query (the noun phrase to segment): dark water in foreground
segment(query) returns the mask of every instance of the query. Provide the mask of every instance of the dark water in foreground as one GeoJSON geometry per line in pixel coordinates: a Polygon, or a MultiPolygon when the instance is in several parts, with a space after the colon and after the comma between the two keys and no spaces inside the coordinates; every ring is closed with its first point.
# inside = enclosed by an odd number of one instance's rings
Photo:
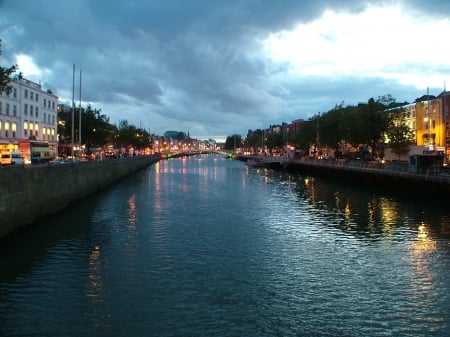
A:
{"type": "Polygon", "coordinates": [[[219,156],[200,156],[161,162],[135,174],[49,218],[19,234],[0,242],[0,336],[449,336],[450,330],[450,212],[443,206],[427,202],[427,196],[390,196],[358,186],[348,186],[288,173],[248,169],[240,162],[226,160],[219,156]]]}

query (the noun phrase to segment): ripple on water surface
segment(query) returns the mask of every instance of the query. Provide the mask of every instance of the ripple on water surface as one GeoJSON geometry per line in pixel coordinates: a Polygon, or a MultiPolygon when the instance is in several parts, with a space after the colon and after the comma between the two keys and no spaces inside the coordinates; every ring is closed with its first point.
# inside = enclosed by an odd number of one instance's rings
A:
{"type": "Polygon", "coordinates": [[[199,159],[189,158],[161,162],[46,220],[46,225],[29,237],[15,238],[9,249],[1,250],[2,257],[11,259],[14,246],[28,247],[30,259],[16,256],[15,264],[19,266],[4,279],[0,274],[0,336],[71,336],[90,335],[101,336],[144,335],[167,336],[371,336],[400,335],[408,336],[447,335],[450,313],[449,285],[449,223],[446,213],[389,197],[286,173],[247,169],[239,162],[203,156],[199,159]]]}

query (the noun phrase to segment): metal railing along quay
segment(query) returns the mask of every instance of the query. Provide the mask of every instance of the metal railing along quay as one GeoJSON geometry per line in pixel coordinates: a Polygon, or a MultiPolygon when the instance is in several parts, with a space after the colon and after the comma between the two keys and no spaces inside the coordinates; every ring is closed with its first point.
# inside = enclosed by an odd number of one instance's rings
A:
{"type": "Polygon", "coordinates": [[[409,188],[426,188],[434,190],[440,189],[448,193],[450,192],[450,169],[442,166],[434,166],[422,169],[418,172],[413,171],[408,163],[394,161],[384,163],[380,161],[349,160],[339,159],[322,159],[308,158],[294,159],[284,156],[277,157],[251,156],[247,156],[239,159],[250,162],[249,166],[275,168],[294,169],[311,173],[335,173],[353,178],[357,177],[388,184],[394,182],[409,188]]]}
{"type": "Polygon", "coordinates": [[[425,169],[423,169],[419,172],[411,172],[408,164],[401,162],[390,162],[384,163],[376,161],[348,160],[338,160],[303,158],[301,159],[290,160],[293,165],[306,165],[322,167],[328,167],[336,169],[365,173],[370,173],[379,175],[392,176],[436,182],[450,184],[450,170],[444,167],[432,167],[425,169]]]}

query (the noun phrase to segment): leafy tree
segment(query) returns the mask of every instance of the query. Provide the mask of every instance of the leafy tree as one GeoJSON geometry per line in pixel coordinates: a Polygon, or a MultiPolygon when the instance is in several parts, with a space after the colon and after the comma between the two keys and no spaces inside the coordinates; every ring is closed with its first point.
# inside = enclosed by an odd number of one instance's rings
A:
{"type": "Polygon", "coordinates": [[[234,134],[235,135],[229,136],[227,137],[225,143],[224,148],[228,150],[233,150],[236,148],[242,147],[243,143],[242,141],[242,137],[240,135],[234,134]]]}
{"type": "Polygon", "coordinates": [[[259,129],[256,130],[251,133],[251,136],[247,137],[245,144],[246,147],[253,150],[253,152],[257,152],[257,149],[262,147],[263,141],[263,130],[259,129]]]}
{"type": "MultiPolygon", "coordinates": [[[[9,84],[11,81],[11,77],[18,69],[17,65],[13,65],[12,67],[6,68],[0,66],[0,92],[1,92],[5,91],[8,95],[9,93],[10,95],[12,88],[9,84]]],[[[0,40],[0,56],[1,54],[1,38],[0,40]]]]}
{"type": "Polygon", "coordinates": [[[103,114],[101,114],[101,110],[93,109],[91,105],[88,105],[86,109],[82,111],[81,127],[82,129],[82,138],[87,146],[100,147],[105,145],[114,141],[114,136],[116,132],[116,128],[109,123],[109,117],[103,114]]]}
{"type": "Polygon", "coordinates": [[[403,154],[407,154],[411,145],[414,143],[415,137],[414,133],[407,124],[406,121],[407,112],[403,109],[398,109],[400,110],[395,110],[389,113],[389,123],[386,130],[386,135],[389,141],[389,146],[393,152],[399,157],[403,154]]]}
{"type": "Polygon", "coordinates": [[[140,150],[145,148],[151,145],[152,139],[150,134],[145,130],[129,124],[127,120],[121,120],[118,127],[117,134],[115,138],[115,145],[121,147],[126,148],[132,145],[136,149],[140,150]]]}
{"type": "MultiPolygon", "coordinates": [[[[93,109],[91,105],[87,105],[86,109],[81,108],[81,126],[82,142],[89,147],[101,147],[107,144],[112,144],[114,141],[114,136],[116,133],[116,127],[108,123],[110,118],[105,115],[101,114],[101,110],[93,109]]],[[[58,133],[60,136],[60,142],[65,143],[70,143],[72,138],[72,114],[71,113],[61,113],[59,116],[58,129],[58,133]]],[[[74,112],[74,141],[78,143],[79,131],[79,117],[80,109],[76,108],[74,112]]]]}

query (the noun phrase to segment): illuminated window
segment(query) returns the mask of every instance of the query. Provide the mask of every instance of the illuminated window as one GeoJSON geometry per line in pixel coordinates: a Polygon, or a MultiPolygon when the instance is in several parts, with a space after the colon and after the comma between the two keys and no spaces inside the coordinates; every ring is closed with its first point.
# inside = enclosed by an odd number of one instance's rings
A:
{"type": "Polygon", "coordinates": [[[15,138],[17,137],[17,127],[16,123],[13,123],[12,126],[12,137],[15,138]]]}

